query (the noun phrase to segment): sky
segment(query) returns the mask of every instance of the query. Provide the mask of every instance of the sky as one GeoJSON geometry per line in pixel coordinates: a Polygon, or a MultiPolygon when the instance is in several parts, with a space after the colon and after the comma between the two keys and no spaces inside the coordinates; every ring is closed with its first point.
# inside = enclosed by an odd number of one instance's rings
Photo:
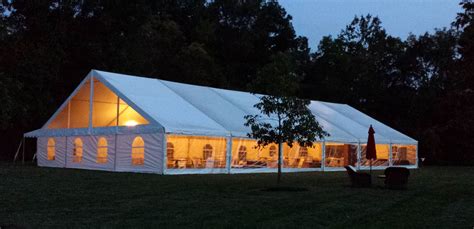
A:
{"type": "Polygon", "coordinates": [[[382,25],[390,35],[399,37],[405,39],[411,33],[416,35],[420,35],[426,32],[433,32],[435,28],[450,27],[451,22],[453,22],[457,13],[463,11],[459,5],[460,0],[279,0],[280,3],[293,18],[293,25],[297,34],[308,37],[309,43],[312,50],[316,49],[319,42],[323,36],[330,35],[335,36],[351,22],[355,15],[363,15],[370,14],[374,16],[378,16],[382,21],[382,25]]]}

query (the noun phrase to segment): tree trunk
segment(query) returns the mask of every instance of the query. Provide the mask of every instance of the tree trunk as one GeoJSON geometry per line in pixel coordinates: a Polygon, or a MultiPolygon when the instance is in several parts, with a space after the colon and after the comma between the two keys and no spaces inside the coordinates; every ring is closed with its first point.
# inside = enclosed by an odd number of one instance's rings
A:
{"type": "Polygon", "coordinates": [[[278,171],[277,180],[277,184],[280,184],[281,180],[281,174],[282,162],[283,146],[281,142],[280,142],[278,146],[278,171]]]}

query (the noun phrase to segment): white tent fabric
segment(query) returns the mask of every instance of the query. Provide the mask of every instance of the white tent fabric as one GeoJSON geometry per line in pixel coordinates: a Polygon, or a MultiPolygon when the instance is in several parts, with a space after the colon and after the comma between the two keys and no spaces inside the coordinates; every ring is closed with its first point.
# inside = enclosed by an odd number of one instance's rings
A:
{"type": "MultiPolygon", "coordinates": [[[[25,134],[24,137],[38,137],[37,155],[40,166],[117,171],[146,172],[167,174],[275,172],[275,154],[270,152],[270,148],[259,150],[253,148],[254,141],[247,138],[251,128],[245,126],[244,116],[261,114],[255,106],[261,96],[250,93],[185,84],[156,79],[92,70],[75,91],[42,128],[25,134]],[[112,100],[123,101],[147,121],[143,124],[131,127],[118,124],[120,106],[118,102],[102,106],[107,117],[116,115],[117,124],[109,126],[95,126],[89,122],[89,127],[73,128],[66,127],[49,128],[49,124],[58,116],[83,85],[87,85],[89,90],[82,93],[86,96],[90,93],[90,101],[94,98],[94,81],[109,89],[112,100]],[[99,138],[107,142],[107,159],[98,160],[99,138]],[[141,148],[133,147],[133,143],[139,136],[145,146],[141,148]],[[81,138],[81,149],[76,152],[76,138],[81,138]],[[73,155],[82,154],[79,161],[73,155]]],[[[375,139],[381,150],[380,167],[406,165],[417,168],[417,141],[345,104],[311,101],[309,108],[323,128],[331,135],[319,141],[317,149],[307,149],[300,151],[298,147],[284,149],[283,171],[310,171],[343,169],[342,165],[349,164],[364,168],[365,162],[361,158],[364,145],[367,141],[368,129],[371,124],[376,132],[375,139]]],[[[89,121],[95,116],[103,115],[99,108],[97,113],[89,112],[89,121]]],[[[72,110],[68,110],[62,117],[64,122],[72,110]]],[[[95,110],[94,102],[90,102],[90,110],[95,110]]]]}
{"type": "MultiPolygon", "coordinates": [[[[167,133],[177,133],[195,135],[206,135],[246,137],[250,129],[243,125],[245,115],[258,114],[258,110],[252,106],[258,102],[258,97],[250,93],[212,88],[208,87],[191,85],[160,80],[99,71],[93,71],[94,76],[108,83],[133,102],[158,123],[164,127],[167,133]]],[[[416,144],[417,141],[391,128],[355,109],[345,104],[341,104],[313,101],[309,108],[330,136],[324,140],[328,141],[367,142],[367,129],[372,124],[376,130],[376,139],[378,143],[393,143],[416,144]]]]}
{"type": "Polygon", "coordinates": [[[220,136],[230,134],[226,129],[210,118],[204,113],[187,101],[179,94],[169,88],[160,80],[139,77],[135,77],[119,74],[98,71],[94,71],[93,76],[98,78],[106,84],[108,83],[125,97],[134,102],[136,106],[143,110],[148,115],[162,126],[165,127],[167,132],[187,134],[217,135],[220,136]]]}
{"type": "Polygon", "coordinates": [[[38,137],[37,153],[39,166],[56,167],[112,171],[139,172],[162,173],[163,165],[163,160],[162,156],[163,148],[163,133],[154,133],[156,134],[124,135],[108,135],[95,136],[91,135],[83,136],[59,137],[52,138],[42,137],[38,137]],[[132,143],[137,136],[141,137],[144,141],[144,161],[143,165],[133,165],[131,161],[132,143]],[[99,138],[105,138],[107,143],[106,150],[106,157],[103,163],[97,163],[98,149],[97,145],[99,138]],[[75,147],[75,142],[78,138],[82,143],[81,147],[82,155],[79,162],[75,159],[74,155],[77,150],[75,147]],[[54,160],[48,160],[48,140],[54,139],[54,160]]]}

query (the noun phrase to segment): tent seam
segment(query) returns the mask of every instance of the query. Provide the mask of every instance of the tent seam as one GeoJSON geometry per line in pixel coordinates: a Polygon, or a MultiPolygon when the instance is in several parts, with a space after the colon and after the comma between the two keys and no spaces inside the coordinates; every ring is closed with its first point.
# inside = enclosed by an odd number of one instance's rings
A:
{"type": "Polygon", "coordinates": [[[219,126],[229,133],[229,135],[231,135],[231,131],[228,130],[228,129],[221,125],[222,124],[216,121],[216,120],[212,118],[206,113],[190,102],[179,93],[178,92],[174,90],[161,80],[159,79],[155,79],[167,88],[178,96],[182,99],[188,104],[195,108],[196,109],[205,116],[207,117],[214,122],[219,126]]]}
{"type": "MultiPolygon", "coordinates": [[[[319,102],[320,104],[337,113],[351,121],[363,128],[365,127],[360,123],[343,114],[336,110],[331,107],[328,106],[322,102],[319,102]]],[[[351,135],[355,137],[360,141],[360,138],[357,137],[347,131],[348,130],[343,129],[337,125],[333,123],[335,125],[339,128],[345,132],[350,134],[351,135]]],[[[386,138],[384,139],[392,140],[381,134],[379,134],[380,136],[386,138]]]]}

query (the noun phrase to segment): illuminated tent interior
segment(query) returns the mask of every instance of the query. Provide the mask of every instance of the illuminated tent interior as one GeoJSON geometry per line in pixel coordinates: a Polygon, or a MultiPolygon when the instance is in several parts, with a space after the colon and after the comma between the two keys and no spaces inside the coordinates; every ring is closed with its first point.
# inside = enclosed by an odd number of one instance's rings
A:
{"type": "MultiPolygon", "coordinates": [[[[37,157],[39,166],[137,172],[147,172],[163,174],[276,172],[278,152],[277,144],[258,148],[255,140],[247,137],[250,128],[244,126],[244,116],[260,113],[253,105],[259,101],[259,95],[243,92],[191,85],[155,79],[92,70],[71,95],[42,128],[25,134],[25,137],[37,137],[37,157]]],[[[283,146],[283,172],[341,170],[347,165],[352,165],[360,169],[369,169],[369,163],[365,158],[368,126],[373,125],[375,132],[377,159],[372,162],[373,169],[383,169],[389,166],[401,166],[409,168],[417,168],[417,141],[397,131],[345,104],[312,101],[309,108],[330,136],[315,142],[312,147],[301,147],[297,144],[283,146]]]]}

